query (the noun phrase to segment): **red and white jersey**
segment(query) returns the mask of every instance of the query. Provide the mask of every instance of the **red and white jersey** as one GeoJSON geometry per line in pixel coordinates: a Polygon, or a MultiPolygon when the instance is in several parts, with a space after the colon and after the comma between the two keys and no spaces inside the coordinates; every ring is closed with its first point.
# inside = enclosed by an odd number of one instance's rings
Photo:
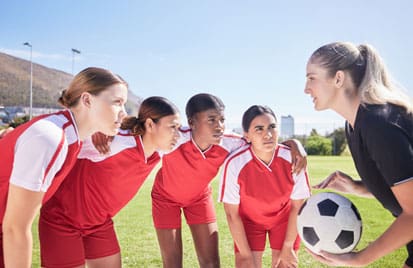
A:
{"type": "Polygon", "coordinates": [[[239,213],[242,218],[253,223],[270,228],[283,218],[289,215],[290,200],[296,200],[308,198],[311,193],[307,175],[304,170],[299,175],[292,174],[292,163],[290,149],[283,145],[279,144],[274,152],[273,158],[269,164],[266,164],[255,155],[250,145],[245,146],[230,155],[224,165],[219,188],[219,201],[225,203],[239,205],[239,213]]]}
{"type": "Polygon", "coordinates": [[[111,150],[110,154],[102,156],[95,148],[90,138],[85,140],[78,160],[73,168],[54,196],[42,208],[42,217],[53,217],[67,220],[70,223],[81,228],[88,228],[104,222],[108,217],[112,217],[117,213],[132,199],[155,166],[160,160],[159,154],[156,152],[147,158],[145,156],[141,136],[133,136],[127,131],[121,130],[114,138],[110,146],[111,150]]]}
{"type": "Polygon", "coordinates": [[[209,190],[211,181],[217,174],[220,167],[230,153],[245,145],[245,140],[236,135],[224,135],[219,145],[214,145],[202,152],[193,140],[191,135],[192,131],[189,128],[181,129],[181,137],[175,149],[162,157],[162,166],[156,176],[152,192],[152,195],[158,198],[162,198],[185,206],[196,200],[209,190]]]}
{"type": "Polygon", "coordinates": [[[42,202],[46,202],[52,196],[76,161],[81,145],[79,139],[78,132],[71,113],[68,109],[53,114],[43,115],[36,118],[18,127],[0,140],[0,161],[1,165],[0,170],[0,219],[3,219],[6,203],[9,184],[21,187],[31,191],[46,192],[42,202]]]}

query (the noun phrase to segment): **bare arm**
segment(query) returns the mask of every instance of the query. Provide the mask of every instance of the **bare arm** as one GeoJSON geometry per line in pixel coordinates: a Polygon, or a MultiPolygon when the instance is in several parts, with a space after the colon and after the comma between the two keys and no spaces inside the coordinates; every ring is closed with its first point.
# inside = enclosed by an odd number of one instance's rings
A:
{"type": "Polygon", "coordinates": [[[298,212],[301,206],[304,202],[304,200],[291,200],[291,207],[288,221],[288,225],[286,235],[282,249],[279,258],[276,263],[277,268],[279,264],[282,267],[298,267],[298,257],[294,249],[294,243],[297,237],[297,218],[298,212]]]}
{"type": "Polygon", "coordinates": [[[244,228],[243,223],[239,215],[238,208],[239,210],[239,205],[224,203],[224,209],[226,214],[227,220],[231,234],[236,245],[239,251],[240,256],[242,260],[242,267],[253,267],[254,262],[251,250],[248,243],[244,228]]]}
{"type": "Polygon", "coordinates": [[[32,238],[31,227],[35,217],[40,207],[44,193],[42,192],[35,192],[10,184],[9,189],[6,209],[3,221],[3,239],[4,259],[6,267],[31,267],[32,257],[32,238]]]}
{"type": "Polygon", "coordinates": [[[336,171],[331,173],[327,178],[317,185],[313,186],[314,189],[330,189],[338,191],[345,193],[354,194],[363,197],[373,198],[373,196],[365,186],[361,180],[355,180],[348,175],[340,171],[336,171]]]}
{"type": "Polygon", "coordinates": [[[286,145],[291,148],[292,164],[292,173],[297,174],[307,167],[307,154],[304,148],[301,143],[298,140],[294,139],[290,139],[292,140],[287,140],[282,143],[286,145]]]}
{"type": "Polygon", "coordinates": [[[357,267],[364,266],[384,256],[405,245],[413,239],[413,200],[412,196],[413,188],[413,180],[395,186],[391,188],[401,206],[403,211],[382,235],[359,252],[354,252],[340,255],[336,255],[324,253],[320,256],[314,256],[320,261],[332,266],[348,266],[357,267]]]}

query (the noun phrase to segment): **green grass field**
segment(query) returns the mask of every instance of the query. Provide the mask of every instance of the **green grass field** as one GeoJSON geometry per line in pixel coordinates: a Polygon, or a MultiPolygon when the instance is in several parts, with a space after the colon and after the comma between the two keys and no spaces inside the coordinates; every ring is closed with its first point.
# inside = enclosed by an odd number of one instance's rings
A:
{"type": "MultiPolygon", "coordinates": [[[[123,267],[161,267],[162,264],[155,231],[153,227],[151,215],[151,204],[150,193],[153,180],[151,175],[141,189],[137,196],[116,216],[115,221],[118,236],[122,250],[123,267]]],[[[362,249],[382,233],[393,220],[391,214],[382,208],[380,204],[373,199],[365,199],[347,195],[355,204],[359,210],[363,221],[363,235],[356,249],[362,249]]],[[[320,181],[333,171],[338,169],[356,178],[358,177],[350,157],[345,156],[337,157],[326,157],[310,156],[308,166],[311,184],[315,184],[320,181]]],[[[217,203],[216,206],[219,228],[221,267],[234,267],[233,254],[233,242],[227,226],[225,215],[222,204],[217,203]]],[[[190,231],[184,223],[183,228],[184,258],[184,267],[198,267],[198,265],[190,231]]],[[[404,247],[367,267],[400,267],[406,257],[406,252],[404,247]]],[[[327,267],[315,261],[305,250],[300,250],[299,255],[300,267],[312,267],[316,268],[327,267]]],[[[35,238],[33,267],[39,267],[39,244],[35,238]]],[[[263,267],[270,267],[271,256],[269,249],[264,253],[263,267]]],[[[218,177],[213,182],[216,201],[216,191],[218,183],[218,177]]],[[[35,237],[37,236],[37,228],[34,224],[33,232],[35,237]]]]}

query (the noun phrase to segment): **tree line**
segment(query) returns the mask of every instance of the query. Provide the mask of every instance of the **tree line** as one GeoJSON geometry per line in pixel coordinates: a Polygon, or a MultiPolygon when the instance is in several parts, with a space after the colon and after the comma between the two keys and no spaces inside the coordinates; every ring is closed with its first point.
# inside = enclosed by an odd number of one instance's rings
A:
{"type": "Polygon", "coordinates": [[[308,155],[341,155],[349,153],[347,149],[347,144],[344,127],[341,127],[334,130],[334,131],[323,136],[318,133],[316,129],[312,129],[309,136],[305,135],[301,135],[292,137],[301,142],[306,150],[308,155]]]}

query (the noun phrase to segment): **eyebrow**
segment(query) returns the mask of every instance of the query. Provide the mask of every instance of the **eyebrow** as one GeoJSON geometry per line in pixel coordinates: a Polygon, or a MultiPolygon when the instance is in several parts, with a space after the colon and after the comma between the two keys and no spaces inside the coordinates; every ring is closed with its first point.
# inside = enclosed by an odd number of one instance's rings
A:
{"type": "Polygon", "coordinates": [[[224,117],[224,115],[220,114],[208,114],[207,117],[210,118],[224,117]]]}
{"type": "MultiPolygon", "coordinates": [[[[125,99],[125,97],[119,94],[120,95],[113,95],[113,98],[118,99],[125,99]]],[[[126,98],[127,98],[127,97],[126,96],[126,98]]]]}
{"type": "Polygon", "coordinates": [[[262,125],[257,125],[253,128],[255,129],[260,128],[264,128],[264,126],[262,125]]]}
{"type": "Polygon", "coordinates": [[[307,77],[311,75],[315,75],[315,73],[311,72],[309,73],[307,73],[306,76],[307,77]]]}

